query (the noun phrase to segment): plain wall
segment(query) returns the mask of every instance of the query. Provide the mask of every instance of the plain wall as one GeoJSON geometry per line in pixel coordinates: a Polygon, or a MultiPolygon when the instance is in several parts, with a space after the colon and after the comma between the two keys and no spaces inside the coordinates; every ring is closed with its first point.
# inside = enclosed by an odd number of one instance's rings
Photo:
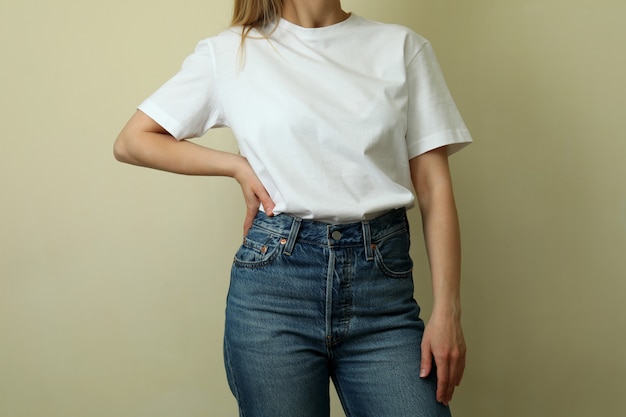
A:
{"type": "MultiPolygon", "coordinates": [[[[231,11],[231,1],[148,2],[67,0],[23,2],[0,0],[0,47],[2,58],[0,88],[0,417],[81,417],[236,416],[236,405],[228,390],[222,363],[223,316],[231,258],[241,240],[243,205],[238,185],[230,179],[185,177],[118,164],[112,157],[112,142],[138,103],[174,73],[199,40],[226,28],[231,11]]],[[[476,143],[451,159],[462,226],[464,254],[463,279],[464,323],[469,350],[466,376],[452,403],[457,417],[625,416],[623,397],[626,377],[626,314],[622,304],[626,290],[626,127],[624,122],[626,58],[624,52],[626,3],[622,0],[428,0],[350,0],[343,7],[371,19],[406,24],[432,41],[451,89],[476,143]]],[[[431,304],[427,269],[419,232],[419,212],[412,210],[417,297],[427,314],[431,304]]],[[[237,151],[228,130],[210,132],[201,142],[223,149],[237,151]]],[[[335,397],[333,416],[342,416],[335,397]]]]}

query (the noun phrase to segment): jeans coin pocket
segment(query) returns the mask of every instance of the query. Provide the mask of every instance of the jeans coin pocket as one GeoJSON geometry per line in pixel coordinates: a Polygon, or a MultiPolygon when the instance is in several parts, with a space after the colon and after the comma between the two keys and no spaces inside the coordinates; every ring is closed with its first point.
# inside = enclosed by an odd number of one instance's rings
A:
{"type": "Polygon", "coordinates": [[[280,236],[257,229],[253,227],[245,238],[235,255],[234,261],[235,265],[243,267],[259,267],[269,264],[280,252],[280,248],[284,246],[284,240],[280,236]]]}

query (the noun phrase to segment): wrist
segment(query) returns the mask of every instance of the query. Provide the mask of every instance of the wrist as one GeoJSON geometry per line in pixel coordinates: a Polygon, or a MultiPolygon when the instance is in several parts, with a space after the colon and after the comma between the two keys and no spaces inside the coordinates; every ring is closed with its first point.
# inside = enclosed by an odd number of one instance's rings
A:
{"type": "Polygon", "coordinates": [[[460,300],[455,300],[453,301],[435,301],[432,311],[432,316],[437,316],[445,319],[456,320],[460,321],[461,317],[461,305],[460,300]]]}
{"type": "Polygon", "coordinates": [[[232,154],[232,161],[233,162],[229,163],[230,172],[227,174],[241,184],[244,180],[249,171],[250,166],[246,158],[240,155],[232,154]]]}

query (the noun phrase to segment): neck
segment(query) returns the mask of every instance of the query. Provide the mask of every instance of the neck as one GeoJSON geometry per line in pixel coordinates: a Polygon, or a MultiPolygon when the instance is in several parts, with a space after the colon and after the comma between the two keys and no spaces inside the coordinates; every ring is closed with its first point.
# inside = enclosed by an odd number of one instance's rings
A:
{"type": "Polygon", "coordinates": [[[283,0],[283,18],[290,22],[303,27],[310,28],[314,28],[327,26],[338,23],[348,18],[349,14],[343,11],[341,7],[340,0],[283,0]]]}

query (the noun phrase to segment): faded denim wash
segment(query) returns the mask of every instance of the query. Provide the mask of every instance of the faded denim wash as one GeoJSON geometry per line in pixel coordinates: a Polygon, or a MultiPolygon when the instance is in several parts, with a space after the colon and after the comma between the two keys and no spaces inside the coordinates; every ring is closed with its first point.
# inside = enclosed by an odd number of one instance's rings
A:
{"type": "Polygon", "coordinates": [[[449,408],[435,401],[436,382],[434,370],[426,380],[419,377],[420,345],[425,323],[419,318],[420,309],[413,297],[412,261],[409,255],[410,238],[405,209],[398,209],[370,221],[333,225],[302,219],[282,214],[270,218],[260,212],[234,259],[227,302],[224,353],[229,385],[238,402],[241,417],[329,417],[329,379],[333,381],[347,417],[442,417],[450,415],[449,408]]]}

